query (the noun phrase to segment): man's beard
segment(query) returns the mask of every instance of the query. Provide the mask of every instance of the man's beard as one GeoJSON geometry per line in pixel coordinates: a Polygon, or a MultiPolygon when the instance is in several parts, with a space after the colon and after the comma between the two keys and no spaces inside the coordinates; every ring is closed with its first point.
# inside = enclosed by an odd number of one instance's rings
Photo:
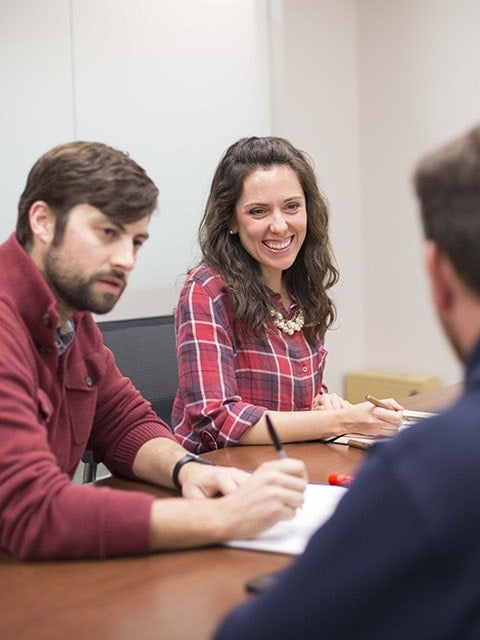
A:
{"type": "Polygon", "coordinates": [[[45,276],[57,300],[62,302],[74,311],[89,311],[99,314],[105,314],[112,310],[125,288],[126,284],[124,273],[113,271],[106,273],[98,273],[86,279],[80,272],[75,271],[75,266],[71,260],[65,260],[60,251],[61,247],[56,247],[49,250],[45,259],[45,276]],[[93,293],[93,286],[95,282],[108,277],[114,278],[123,282],[123,287],[118,294],[105,292],[97,294],[93,293]]]}

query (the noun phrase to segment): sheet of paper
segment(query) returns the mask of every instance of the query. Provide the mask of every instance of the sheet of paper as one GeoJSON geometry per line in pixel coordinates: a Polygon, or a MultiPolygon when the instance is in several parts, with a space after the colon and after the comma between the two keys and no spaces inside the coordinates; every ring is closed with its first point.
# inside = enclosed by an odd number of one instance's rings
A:
{"type": "Polygon", "coordinates": [[[338,503],[348,489],[341,487],[317,484],[308,484],[305,493],[305,500],[302,508],[298,509],[294,519],[287,521],[281,521],[265,531],[254,539],[236,540],[225,543],[230,546],[248,549],[290,554],[295,555],[302,553],[314,532],[329,519],[335,510],[338,503]]]}
{"type": "Polygon", "coordinates": [[[404,419],[404,423],[413,423],[419,420],[426,419],[434,416],[437,414],[430,412],[426,412],[410,410],[405,409],[403,412],[404,419]]]}
{"type": "MultiPolygon", "coordinates": [[[[387,437],[369,436],[352,433],[341,436],[332,441],[331,444],[343,444],[348,445],[350,440],[351,440],[369,445],[373,445],[374,443],[383,441],[388,440],[393,436],[387,437]]],[[[412,422],[403,422],[398,431],[401,431],[416,423],[412,422]]]]}

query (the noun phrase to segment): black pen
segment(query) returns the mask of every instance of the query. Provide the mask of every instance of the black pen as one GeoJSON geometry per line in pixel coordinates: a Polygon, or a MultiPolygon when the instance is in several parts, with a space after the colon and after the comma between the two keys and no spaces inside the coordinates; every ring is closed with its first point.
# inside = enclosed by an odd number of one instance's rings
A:
{"type": "Polygon", "coordinates": [[[266,413],[265,416],[270,437],[277,452],[278,458],[287,458],[285,451],[282,446],[282,445],[274,428],[268,413],[266,413]]]}

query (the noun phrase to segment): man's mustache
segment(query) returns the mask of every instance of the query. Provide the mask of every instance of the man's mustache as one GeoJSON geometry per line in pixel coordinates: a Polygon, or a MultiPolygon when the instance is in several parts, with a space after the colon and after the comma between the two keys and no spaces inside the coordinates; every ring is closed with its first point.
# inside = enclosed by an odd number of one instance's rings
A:
{"type": "Polygon", "coordinates": [[[103,273],[99,273],[91,278],[91,282],[99,281],[106,279],[113,279],[121,281],[123,287],[125,287],[127,283],[125,273],[115,271],[111,270],[113,271],[103,273]]]}

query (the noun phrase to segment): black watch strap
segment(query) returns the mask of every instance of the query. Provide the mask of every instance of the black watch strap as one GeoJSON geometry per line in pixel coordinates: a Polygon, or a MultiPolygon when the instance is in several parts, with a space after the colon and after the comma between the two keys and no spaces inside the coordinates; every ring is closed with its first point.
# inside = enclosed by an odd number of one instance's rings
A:
{"type": "Polygon", "coordinates": [[[175,487],[181,491],[182,487],[179,481],[179,475],[180,471],[184,465],[190,462],[195,462],[212,466],[215,466],[215,462],[212,461],[192,453],[188,453],[177,461],[174,467],[172,475],[172,479],[175,487]]]}

